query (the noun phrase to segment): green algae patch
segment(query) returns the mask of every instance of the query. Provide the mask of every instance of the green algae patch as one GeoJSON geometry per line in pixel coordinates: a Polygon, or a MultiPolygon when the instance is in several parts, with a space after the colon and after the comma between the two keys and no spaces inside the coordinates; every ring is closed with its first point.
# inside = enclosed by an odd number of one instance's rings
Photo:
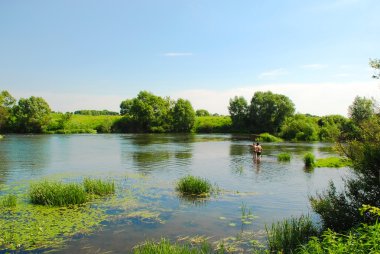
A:
{"type": "Polygon", "coordinates": [[[101,222],[106,219],[105,212],[101,210],[92,208],[88,205],[84,206],[74,206],[69,208],[65,207],[49,207],[38,205],[24,204],[12,209],[0,208],[0,248],[4,250],[29,250],[53,248],[62,246],[67,239],[79,234],[89,234],[99,227],[101,222]]]}
{"type": "Polygon", "coordinates": [[[315,167],[328,167],[333,168],[348,167],[352,166],[352,162],[349,160],[345,158],[339,157],[330,157],[326,158],[321,158],[316,160],[315,167]]]}

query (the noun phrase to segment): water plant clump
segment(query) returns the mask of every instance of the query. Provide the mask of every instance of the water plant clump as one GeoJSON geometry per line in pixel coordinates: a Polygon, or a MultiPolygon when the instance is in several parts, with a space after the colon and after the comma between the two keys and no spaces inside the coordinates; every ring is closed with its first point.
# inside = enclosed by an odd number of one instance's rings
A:
{"type": "Polygon", "coordinates": [[[87,196],[83,186],[77,183],[70,183],[54,182],[42,181],[44,182],[36,183],[32,184],[30,188],[29,195],[31,203],[35,204],[51,206],[64,206],[82,204],[87,201],[87,196]]]}
{"type": "Polygon", "coordinates": [[[315,167],[329,167],[334,168],[347,167],[352,166],[352,162],[348,159],[339,157],[329,157],[327,158],[321,158],[316,160],[315,167]]]}
{"type": "Polygon", "coordinates": [[[189,175],[180,179],[177,184],[176,189],[179,192],[184,195],[185,195],[206,196],[210,194],[212,190],[212,186],[210,182],[206,179],[189,175]]]}
{"type": "Polygon", "coordinates": [[[17,199],[16,195],[10,194],[9,194],[5,196],[0,199],[0,207],[7,207],[9,208],[16,207],[17,203],[17,199]]]}
{"type": "Polygon", "coordinates": [[[272,135],[268,133],[263,133],[261,134],[260,134],[258,138],[257,137],[256,141],[261,142],[283,142],[283,139],[280,138],[272,135]]]}
{"type": "Polygon", "coordinates": [[[149,241],[135,247],[133,254],[154,254],[158,253],[163,254],[197,254],[201,253],[204,254],[213,253],[213,250],[210,244],[203,242],[198,246],[192,246],[189,244],[183,244],[171,243],[168,239],[163,238],[159,242],[149,241]]]}
{"type": "Polygon", "coordinates": [[[291,160],[291,155],[288,153],[281,153],[277,155],[277,160],[281,162],[287,162],[291,160]]]}
{"type": "Polygon", "coordinates": [[[268,245],[271,253],[291,253],[295,251],[300,245],[305,243],[312,237],[318,235],[318,230],[313,224],[309,216],[302,216],[298,218],[294,218],[286,219],[276,223],[272,223],[270,231],[266,226],[268,245]]]}
{"type": "Polygon", "coordinates": [[[101,179],[97,179],[85,178],[83,182],[85,192],[87,193],[96,195],[101,196],[112,194],[116,193],[115,192],[115,186],[114,181],[104,181],[101,179]]]}
{"type": "Polygon", "coordinates": [[[311,168],[315,166],[315,158],[314,154],[309,152],[310,153],[307,153],[305,154],[303,159],[306,167],[307,167],[311,168]]]}

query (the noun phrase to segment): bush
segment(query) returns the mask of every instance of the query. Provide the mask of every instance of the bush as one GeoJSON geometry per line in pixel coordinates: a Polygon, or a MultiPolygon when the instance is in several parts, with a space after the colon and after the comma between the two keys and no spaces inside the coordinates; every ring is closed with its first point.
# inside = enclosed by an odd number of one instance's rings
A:
{"type": "Polygon", "coordinates": [[[174,243],[174,244],[169,242],[171,241],[165,239],[161,239],[161,241],[159,242],[148,241],[141,245],[135,247],[133,253],[136,254],[154,254],[158,253],[163,254],[202,254],[213,253],[212,249],[210,245],[204,242],[199,247],[195,247],[188,245],[181,245],[174,243]]]}
{"type": "Polygon", "coordinates": [[[199,177],[195,177],[189,175],[182,178],[181,178],[177,184],[176,190],[180,192],[181,194],[186,195],[197,195],[195,196],[209,195],[212,189],[212,186],[208,180],[199,177]]]}
{"type": "Polygon", "coordinates": [[[267,235],[267,239],[268,243],[271,253],[292,253],[302,244],[307,242],[312,236],[316,236],[318,234],[318,230],[316,228],[313,224],[309,216],[302,216],[298,218],[294,218],[286,219],[280,222],[274,223],[273,222],[270,232],[266,226],[267,235]]]}
{"type": "Polygon", "coordinates": [[[203,117],[197,117],[195,118],[194,131],[197,133],[222,133],[229,132],[231,131],[232,121],[230,117],[228,116],[205,116],[203,117]]]}
{"type": "Polygon", "coordinates": [[[85,203],[87,199],[85,189],[79,184],[75,183],[71,183],[51,182],[46,181],[38,183],[32,184],[29,193],[31,203],[35,204],[51,206],[65,206],[85,203]]]}
{"type": "Polygon", "coordinates": [[[113,181],[108,181],[106,182],[100,179],[95,179],[85,178],[83,183],[84,185],[84,189],[86,193],[102,196],[115,193],[115,185],[113,181]]]}
{"type": "Polygon", "coordinates": [[[287,162],[291,160],[291,155],[288,153],[281,153],[277,155],[277,159],[278,161],[287,162]]]}
{"type": "Polygon", "coordinates": [[[280,142],[284,141],[282,139],[272,135],[268,133],[263,133],[261,134],[260,134],[258,138],[257,137],[256,141],[261,142],[280,142]]]}
{"type": "Polygon", "coordinates": [[[303,159],[304,159],[305,166],[311,168],[315,166],[315,158],[314,154],[313,154],[309,152],[310,153],[307,153],[305,154],[303,159]]]}
{"type": "Polygon", "coordinates": [[[17,197],[15,195],[11,194],[7,195],[1,199],[0,200],[0,207],[16,207],[17,201],[17,197]]]}

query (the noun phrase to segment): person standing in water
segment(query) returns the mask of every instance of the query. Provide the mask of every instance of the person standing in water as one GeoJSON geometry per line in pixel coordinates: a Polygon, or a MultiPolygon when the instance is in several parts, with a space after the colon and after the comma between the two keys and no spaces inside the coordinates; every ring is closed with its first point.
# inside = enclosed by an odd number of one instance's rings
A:
{"type": "Polygon", "coordinates": [[[262,150],[263,150],[261,145],[258,143],[257,142],[254,146],[255,158],[256,161],[260,161],[261,159],[262,150]]]}

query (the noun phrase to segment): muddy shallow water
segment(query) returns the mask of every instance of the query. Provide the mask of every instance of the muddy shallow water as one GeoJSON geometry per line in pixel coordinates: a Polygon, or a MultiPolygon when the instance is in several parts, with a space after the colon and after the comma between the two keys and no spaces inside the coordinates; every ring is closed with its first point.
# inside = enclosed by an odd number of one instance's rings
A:
{"type": "Polygon", "coordinates": [[[201,236],[214,244],[224,239],[224,243],[231,243],[236,250],[250,248],[247,242],[252,239],[265,240],[265,224],[287,217],[310,213],[316,222],[319,218],[312,213],[307,197],[326,188],[329,180],[333,180],[339,187],[342,182],[341,178],[349,174],[349,169],[316,168],[310,171],[304,168],[302,157],[307,152],[313,152],[317,158],[334,156],[331,144],[317,143],[263,143],[263,156],[260,164],[254,161],[250,145],[250,137],[242,135],[162,135],[154,134],[101,135],[7,135],[0,143],[0,194],[6,194],[10,186],[16,186],[36,179],[49,179],[78,180],[85,176],[114,179],[117,187],[115,197],[91,205],[102,206],[109,218],[101,222],[101,227],[88,234],[79,233],[65,241],[64,247],[51,247],[59,253],[83,253],[106,252],[119,253],[131,251],[132,247],[145,240],[165,237],[175,240],[195,240],[201,236]],[[179,178],[189,174],[206,178],[220,189],[219,193],[203,200],[188,200],[178,196],[175,190],[175,183],[179,178]],[[290,162],[277,162],[277,153],[288,152],[293,156],[290,162]],[[242,214],[251,214],[246,219],[242,219],[242,214]]]}

